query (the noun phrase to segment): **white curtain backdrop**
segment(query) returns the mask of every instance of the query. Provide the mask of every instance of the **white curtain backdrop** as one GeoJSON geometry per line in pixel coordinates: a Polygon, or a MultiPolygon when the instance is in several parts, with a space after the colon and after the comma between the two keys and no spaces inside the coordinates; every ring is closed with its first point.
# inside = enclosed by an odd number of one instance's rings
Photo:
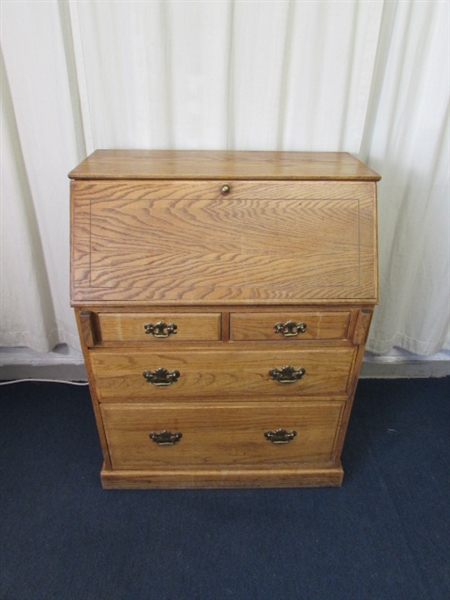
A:
{"type": "Polygon", "coordinates": [[[380,302],[373,320],[368,349],[383,354],[395,346],[424,356],[450,347],[450,230],[448,116],[449,100],[449,5],[447,1],[319,0],[100,1],[70,0],[25,2],[1,0],[2,73],[1,222],[1,336],[2,346],[26,346],[45,353],[61,342],[79,349],[75,322],[69,302],[69,170],[96,148],[305,150],[348,151],[364,160],[384,177],[379,185],[380,302]]]}

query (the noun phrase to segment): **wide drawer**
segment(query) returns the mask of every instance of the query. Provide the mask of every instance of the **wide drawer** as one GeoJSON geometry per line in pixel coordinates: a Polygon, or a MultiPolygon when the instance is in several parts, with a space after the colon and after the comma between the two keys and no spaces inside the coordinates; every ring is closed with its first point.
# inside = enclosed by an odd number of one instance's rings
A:
{"type": "Polygon", "coordinates": [[[239,352],[232,348],[207,350],[136,352],[91,351],[91,363],[96,382],[97,395],[100,401],[112,401],[129,402],[138,398],[153,401],[176,400],[183,397],[212,399],[221,396],[239,397],[252,396],[256,402],[263,396],[342,395],[347,393],[357,349],[351,346],[329,346],[325,348],[287,349],[271,344],[260,350],[239,348],[239,352]],[[283,367],[292,367],[292,375],[283,367]]]}
{"type": "Polygon", "coordinates": [[[287,311],[252,313],[247,312],[241,313],[231,313],[230,318],[230,339],[235,341],[246,340],[299,340],[316,339],[343,340],[347,339],[351,315],[351,311],[304,311],[293,310],[287,311]]]}
{"type": "Polygon", "coordinates": [[[99,312],[98,317],[100,340],[104,342],[115,341],[139,341],[164,343],[174,341],[211,341],[220,339],[221,327],[221,313],[167,313],[163,312],[155,313],[103,313],[99,312]]]}
{"type": "Polygon", "coordinates": [[[274,403],[261,404],[257,411],[249,404],[203,406],[182,404],[178,406],[153,406],[134,404],[128,405],[108,404],[101,407],[113,469],[140,469],[220,465],[226,466],[255,465],[290,465],[300,462],[329,463],[333,460],[335,442],[344,404],[340,402],[298,405],[284,400],[274,403]],[[285,443],[276,443],[269,441],[271,437],[285,443]],[[161,445],[150,438],[166,443],[161,445]]]}

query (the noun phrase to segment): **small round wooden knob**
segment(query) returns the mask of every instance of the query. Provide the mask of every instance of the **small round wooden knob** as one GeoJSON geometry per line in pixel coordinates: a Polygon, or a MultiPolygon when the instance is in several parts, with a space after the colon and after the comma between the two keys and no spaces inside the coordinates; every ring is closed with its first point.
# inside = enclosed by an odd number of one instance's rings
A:
{"type": "Polygon", "coordinates": [[[224,184],[221,188],[221,192],[224,196],[225,195],[229,193],[231,189],[229,185],[228,184],[224,184]]]}

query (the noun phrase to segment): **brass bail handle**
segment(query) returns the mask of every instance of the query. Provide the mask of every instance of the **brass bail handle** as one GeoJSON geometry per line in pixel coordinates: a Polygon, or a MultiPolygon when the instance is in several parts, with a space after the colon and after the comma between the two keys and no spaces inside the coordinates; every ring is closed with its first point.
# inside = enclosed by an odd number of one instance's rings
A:
{"type": "Polygon", "coordinates": [[[177,432],[173,433],[168,430],[164,430],[160,432],[151,432],[149,435],[150,439],[155,443],[160,446],[173,446],[181,440],[182,436],[182,432],[177,432]]]}
{"type": "Polygon", "coordinates": [[[292,337],[296,336],[300,333],[304,333],[307,327],[306,323],[302,322],[297,322],[290,320],[283,323],[276,323],[274,326],[274,333],[281,333],[285,337],[292,337]]]}
{"type": "Polygon", "coordinates": [[[294,383],[302,379],[306,372],[306,370],[302,367],[296,369],[288,364],[280,369],[274,368],[269,371],[269,376],[274,380],[280,383],[285,384],[294,383]]]}
{"type": "Polygon", "coordinates": [[[158,321],[156,324],[148,323],[144,324],[144,329],[146,334],[152,334],[156,338],[164,338],[169,337],[172,333],[174,336],[177,332],[177,325],[173,323],[166,324],[164,321],[158,321]]]}
{"type": "Polygon", "coordinates": [[[145,370],[143,373],[143,376],[146,380],[148,382],[155,386],[170,386],[179,379],[180,373],[178,370],[174,370],[170,371],[164,368],[160,367],[153,371],[149,370],[145,370]]]}
{"type": "Polygon", "coordinates": [[[286,444],[292,441],[296,437],[297,433],[295,430],[288,431],[285,429],[278,429],[273,431],[268,431],[263,434],[265,438],[272,443],[277,444],[286,444]]]}

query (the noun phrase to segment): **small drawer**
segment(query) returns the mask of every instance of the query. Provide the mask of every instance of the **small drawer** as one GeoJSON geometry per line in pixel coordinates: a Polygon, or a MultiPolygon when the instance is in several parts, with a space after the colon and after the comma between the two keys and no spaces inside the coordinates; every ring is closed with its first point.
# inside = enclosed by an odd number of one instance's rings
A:
{"type": "Polygon", "coordinates": [[[252,313],[248,312],[230,314],[230,339],[235,341],[252,340],[309,340],[313,339],[328,340],[347,340],[351,315],[351,311],[321,311],[317,312],[309,311],[293,311],[252,313]]]}
{"type": "Polygon", "coordinates": [[[105,342],[114,341],[143,341],[148,342],[193,341],[208,341],[219,340],[221,335],[221,313],[215,313],[103,313],[99,312],[98,317],[101,341],[105,342]]]}
{"type": "Polygon", "coordinates": [[[157,402],[180,401],[180,399],[217,401],[226,396],[234,402],[236,398],[245,397],[255,402],[260,401],[262,397],[342,396],[347,394],[357,350],[351,345],[337,345],[324,348],[281,348],[274,343],[257,349],[241,348],[238,353],[232,348],[214,350],[192,349],[188,351],[177,350],[116,352],[103,350],[90,352],[92,370],[95,377],[97,396],[101,402],[134,402],[138,401],[157,402]]]}
{"type": "Polygon", "coordinates": [[[309,403],[301,406],[281,399],[276,403],[261,404],[257,412],[251,404],[240,403],[231,407],[224,404],[216,405],[212,408],[196,404],[151,407],[140,404],[123,405],[117,404],[102,405],[101,410],[113,469],[129,470],[179,468],[195,465],[207,467],[221,465],[225,467],[281,465],[285,467],[299,463],[330,463],[333,459],[336,439],[345,402],[309,403]]]}

